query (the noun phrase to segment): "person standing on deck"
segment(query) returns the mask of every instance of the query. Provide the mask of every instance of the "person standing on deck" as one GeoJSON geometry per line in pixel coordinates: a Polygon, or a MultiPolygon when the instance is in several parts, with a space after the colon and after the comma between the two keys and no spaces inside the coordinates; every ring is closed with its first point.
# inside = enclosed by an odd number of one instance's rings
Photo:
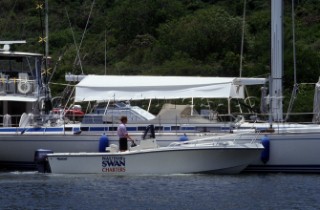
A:
{"type": "Polygon", "coordinates": [[[129,136],[126,128],[126,124],[128,120],[126,116],[122,116],[120,119],[121,123],[119,125],[117,129],[117,134],[119,137],[119,149],[120,151],[124,151],[128,150],[128,142],[127,144],[128,139],[132,141],[133,143],[133,145],[135,145],[134,140],[129,136]]]}

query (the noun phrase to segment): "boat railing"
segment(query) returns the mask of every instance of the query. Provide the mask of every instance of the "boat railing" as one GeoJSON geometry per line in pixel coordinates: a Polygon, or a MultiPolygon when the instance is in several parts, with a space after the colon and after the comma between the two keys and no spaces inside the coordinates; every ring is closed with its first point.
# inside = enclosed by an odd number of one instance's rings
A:
{"type": "Polygon", "coordinates": [[[29,80],[12,78],[9,79],[5,77],[1,77],[0,80],[0,95],[5,96],[9,95],[22,96],[36,96],[38,95],[37,91],[37,87],[36,80],[29,80]]]}
{"type": "Polygon", "coordinates": [[[21,115],[12,115],[7,114],[3,115],[0,115],[0,127],[17,127],[19,126],[19,122],[21,115]]]}
{"type": "Polygon", "coordinates": [[[82,121],[83,124],[98,124],[100,123],[119,122],[119,120],[123,115],[127,116],[128,120],[131,122],[141,121],[140,122],[149,120],[150,118],[151,117],[147,118],[138,111],[135,109],[131,109],[124,107],[125,108],[109,109],[107,110],[107,114],[103,114],[98,112],[97,113],[93,113],[85,114],[82,121]]]}
{"type": "MultiPolygon", "coordinates": [[[[290,114],[284,113],[284,115],[289,115],[289,119],[287,120],[281,120],[283,121],[277,123],[281,123],[285,124],[289,123],[293,123],[308,124],[316,123],[312,121],[313,116],[318,114],[319,113],[309,112],[298,112],[300,113],[294,112],[288,113],[290,114]]],[[[258,124],[262,122],[265,123],[270,121],[270,114],[266,113],[233,113],[234,116],[242,116],[243,117],[245,122],[249,122],[258,124]]],[[[235,117],[235,122],[239,121],[238,120],[238,119],[239,118],[235,117]]]]}
{"type": "Polygon", "coordinates": [[[11,115],[7,114],[3,115],[0,115],[0,127],[11,127],[22,128],[30,126],[34,126],[36,127],[40,125],[43,127],[54,127],[53,125],[57,120],[61,119],[60,116],[56,116],[52,114],[50,115],[44,115],[28,113],[24,113],[21,115],[11,115]]]}
{"type": "Polygon", "coordinates": [[[260,132],[250,131],[249,132],[238,134],[226,134],[217,136],[213,136],[195,139],[186,141],[174,142],[168,145],[168,147],[172,147],[186,145],[193,145],[195,146],[201,144],[209,144],[215,146],[219,146],[223,145],[227,142],[232,142],[232,144],[243,143],[256,143],[258,138],[261,134],[260,132]],[[241,140],[246,140],[242,142],[241,140]]]}

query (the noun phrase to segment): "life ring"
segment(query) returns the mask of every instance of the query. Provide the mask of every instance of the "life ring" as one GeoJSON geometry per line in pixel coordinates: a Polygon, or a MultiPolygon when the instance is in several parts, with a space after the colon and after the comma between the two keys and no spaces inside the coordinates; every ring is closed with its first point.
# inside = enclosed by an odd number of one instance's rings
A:
{"type": "Polygon", "coordinates": [[[20,81],[17,85],[18,91],[23,94],[28,94],[26,93],[30,92],[31,88],[31,84],[26,81],[20,81]]]}

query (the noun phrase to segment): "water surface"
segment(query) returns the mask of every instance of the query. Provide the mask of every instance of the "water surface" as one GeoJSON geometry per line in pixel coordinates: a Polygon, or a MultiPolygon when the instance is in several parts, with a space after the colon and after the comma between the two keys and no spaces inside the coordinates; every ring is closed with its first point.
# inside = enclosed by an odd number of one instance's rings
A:
{"type": "Polygon", "coordinates": [[[318,184],[320,175],[314,174],[251,174],[229,175],[189,175],[145,176],[116,176],[90,175],[63,175],[41,174],[34,172],[2,172],[0,176],[0,201],[1,209],[100,209],[197,209],[222,209],[226,210],[237,209],[320,209],[320,188],[318,184]]]}

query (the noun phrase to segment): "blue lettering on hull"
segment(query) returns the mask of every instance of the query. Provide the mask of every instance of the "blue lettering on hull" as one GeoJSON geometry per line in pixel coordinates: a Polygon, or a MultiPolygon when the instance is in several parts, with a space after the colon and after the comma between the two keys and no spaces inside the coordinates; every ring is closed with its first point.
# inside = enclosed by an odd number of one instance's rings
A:
{"type": "Polygon", "coordinates": [[[126,164],[125,157],[113,156],[103,156],[102,159],[102,172],[125,172],[125,168],[126,164]]]}

